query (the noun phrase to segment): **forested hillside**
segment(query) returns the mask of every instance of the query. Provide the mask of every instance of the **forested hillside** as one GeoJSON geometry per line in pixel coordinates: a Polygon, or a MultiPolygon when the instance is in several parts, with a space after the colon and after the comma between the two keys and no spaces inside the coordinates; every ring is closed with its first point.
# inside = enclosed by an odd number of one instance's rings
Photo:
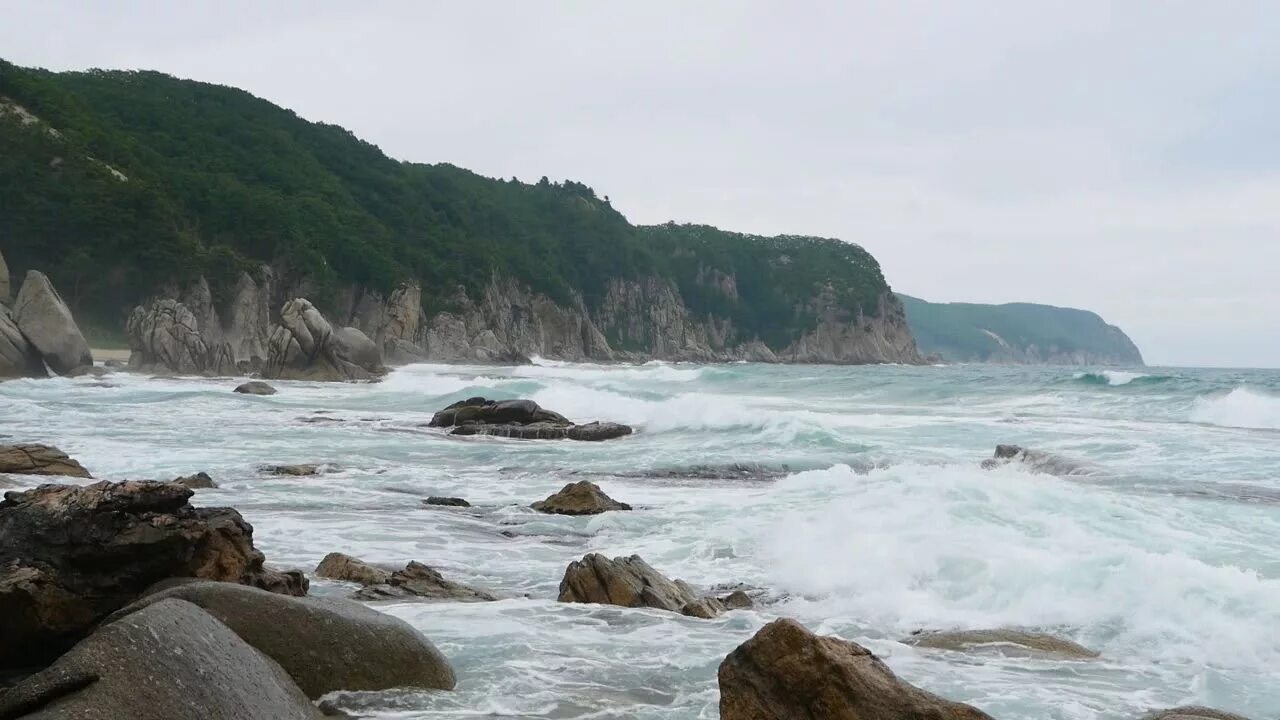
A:
{"type": "Polygon", "coordinates": [[[907,314],[907,318],[921,353],[939,356],[946,361],[1051,364],[1114,365],[1140,366],[1144,362],[1137,347],[1120,328],[1108,324],[1095,313],[1082,310],[1027,303],[1015,303],[996,305],[965,303],[934,303],[899,294],[907,314]]]}
{"type": "Polygon", "coordinates": [[[243,91],[148,72],[98,71],[58,73],[22,68],[0,61],[0,246],[15,274],[33,267],[47,271],[76,313],[99,325],[117,325],[129,308],[162,285],[206,276],[217,298],[241,274],[268,262],[308,279],[323,306],[327,289],[354,286],[385,292],[407,280],[421,285],[424,307],[446,307],[460,285],[475,297],[494,275],[512,278],[562,304],[580,297],[589,309],[602,301],[611,280],[655,276],[674,280],[692,316],[727,318],[743,333],[779,348],[814,326],[822,309],[814,297],[832,298],[849,317],[876,316],[887,287],[875,259],[856,245],[820,238],[745,236],[702,226],[635,227],[585,183],[490,179],[454,166],[399,162],[338,126],[312,122],[243,91]]]}

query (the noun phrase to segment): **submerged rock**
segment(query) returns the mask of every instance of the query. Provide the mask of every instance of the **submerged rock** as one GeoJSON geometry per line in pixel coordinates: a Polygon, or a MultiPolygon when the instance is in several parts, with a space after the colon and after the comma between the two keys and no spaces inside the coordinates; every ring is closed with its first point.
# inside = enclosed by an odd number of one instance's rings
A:
{"type": "Polygon", "coordinates": [[[234,388],[233,392],[243,394],[266,396],[277,394],[277,389],[265,382],[259,381],[249,381],[234,388]]]}
{"type": "Polygon", "coordinates": [[[281,573],[264,567],[264,555],[252,545],[252,527],[231,508],[194,508],[188,503],[192,490],[170,482],[137,481],[114,483],[104,481],[87,486],[45,485],[29,491],[8,491],[0,505],[0,638],[0,668],[49,660],[84,636],[97,621],[133,600],[150,585],[171,578],[200,578],[241,583],[300,595],[306,592],[305,578],[295,573],[281,573]]]}
{"type": "Polygon", "coordinates": [[[214,480],[205,472],[201,471],[189,476],[183,476],[175,478],[171,482],[181,485],[190,489],[216,489],[218,486],[214,480]]]}
{"type": "Polygon", "coordinates": [[[37,350],[47,366],[59,375],[64,375],[79,367],[93,364],[90,349],[66,304],[43,273],[31,270],[27,274],[13,305],[13,316],[16,326],[30,343],[37,350]]]}
{"type": "Polygon", "coordinates": [[[196,605],[234,631],[240,638],[278,663],[311,699],[338,690],[362,691],[404,687],[452,689],[457,681],[448,661],[428,639],[404,621],[350,601],[327,598],[297,598],[273,594],[246,586],[215,582],[189,582],[151,594],[119,613],[123,615],[157,604],[181,600],[196,605]]]}
{"type": "Polygon", "coordinates": [[[560,585],[559,602],[609,604],[632,608],[655,608],[699,618],[713,618],[725,610],[724,606],[714,598],[699,598],[688,584],[680,580],[671,580],[658,572],[637,555],[610,559],[600,554],[592,553],[569,564],[560,585]]]}
{"type": "Polygon", "coordinates": [[[992,458],[985,460],[982,464],[983,469],[994,469],[1008,464],[1017,463],[1031,471],[1059,476],[1064,476],[1090,473],[1093,469],[1082,463],[1044,451],[1029,449],[1016,445],[998,445],[992,458]]]}
{"type": "Polygon", "coordinates": [[[308,300],[297,298],[286,303],[281,311],[279,324],[273,327],[269,337],[266,362],[262,374],[267,378],[325,381],[343,381],[366,380],[378,377],[386,373],[378,347],[357,328],[335,328],[308,300]]]}
{"type": "Polygon", "coordinates": [[[451,434],[460,436],[485,435],[521,439],[531,439],[600,441],[632,434],[632,428],[616,423],[598,422],[576,425],[558,413],[544,409],[532,400],[513,400],[495,401],[480,397],[473,397],[452,404],[433,415],[428,427],[452,427],[451,434]]]}
{"type": "Polygon", "coordinates": [[[30,720],[120,720],[173,720],[179,718],[200,718],[204,720],[317,720],[320,714],[297,683],[278,663],[252,647],[228,627],[191,603],[169,598],[101,627],[46,669],[31,676],[0,696],[0,717],[30,720]]]}
{"type": "Polygon", "coordinates": [[[466,499],[455,497],[431,496],[422,502],[426,505],[442,506],[461,507],[471,507],[471,505],[466,499]]]}
{"type": "Polygon", "coordinates": [[[1155,712],[1145,715],[1143,720],[1249,720],[1249,718],[1236,714],[1199,706],[1184,706],[1155,712]]]}
{"type": "Polygon", "coordinates": [[[906,644],[919,647],[960,651],[966,651],[989,647],[1012,646],[1035,654],[1050,655],[1074,659],[1096,659],[1100,654],[1072,641],[1043,633],[1012,629],[998,628],[990,629],[951,631],[919,631],[901,641],[906,644]]]}
{"type": "Polygon", "coordinates": [[[632,510],[631,506],[614,500],[607,495],[595,483],[584,480],[566,485],[558,492],[553,494],[544,500],[533,503],[530,508],[544,513],[568,515],[589,515],[618,510],[632,510]]]}
{"type": "Polygon", "coordinates": [[[78,462],[56,447],[39,444],[19,444],[17,445],[0,445],[0,473],[52,476],[66,476],[82,478],[92,478],[91,474],[78,462]]]}
{"type": "Polygon", "coordinates": [[[356,583],[363,585],[373,585],[387,583],[391,576],[391,572],[371,565],[353,557],[342,553],[332,552],[325,556],[315,569],[315,575],[325,578],[356,583]]]}
{"type": "Polygon", "coordinates": [[[989,715],[971,706],[946,700],[898,679],[887,666],[865,647],[838,638],[817,636],[793,620],[783,619],[771,622],[728,655],[719,667],[720,718],[729,720],[993,720],[989,715]]]}
{"type": "Polygon", "coordinates": [[[356,592],[353,598],[371,601],[411,597],[464,602],[477,602],[498,600],[495,596],[487,592],[445,579],[439,572],[430,567],[415,561],[410,561],[404,569],[391,573],[385,584],[369,585],[356,592]]]}

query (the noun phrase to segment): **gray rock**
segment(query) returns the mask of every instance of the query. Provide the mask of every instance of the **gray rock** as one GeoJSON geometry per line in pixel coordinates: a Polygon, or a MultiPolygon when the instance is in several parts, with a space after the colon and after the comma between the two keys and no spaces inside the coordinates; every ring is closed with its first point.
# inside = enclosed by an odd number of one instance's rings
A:
{"type": "Polygon", "coordinates": [[[235,632],[240,638],[280,664],[309,697],[314,698],[337,690],[360,691],[404,687],[452,689],[457,681],[448,661],[427,638],[402,620],[346,600],[323,598],[294,598],[229,583],[192,582],[161,590],[120,611],[115,617],[127,617],[143,608],[175,598],[198,606],[235,632]]]}
{"type": "Polygon", "coordinates": [[[7,307],[0,306],[0,378],[37,377],[47,377],[44,361],[39,352],[20,331],[7,307]]]}
{"type": "Polygon", "coordinates": [[[7,304],[10,298],[11,284],[10,272],[2,253],[0,253],[0,304],[7,304]]]}
{"type": "Polygon", "coordinates": [[[378,348],[363,333],[353,328],[335,328],[308,300],[298,298],[287,302],[281,310],[280,323],[271,330],[263,375],[268,378],[326,381],[347,381],[372,379],[386,373],[378,348]]]}
{"type": "Polygon", "coordinates": [[[182,717],[205,720],[316,720],[321,715],[299,687],[280,665],[249,645],[226,626],[189,602],[172,599],[150,605],[100,628],[47,669],[29,677],[0,696],[0,717],[28,720],[176,720],[182,717]]]}
{"type": "Polygon", "coordinates": [[[591,553],[569,565],[560,585],[559,602],[609,604],[632,608],[655,608],[701,618],[715,617],[726,609],[714,598],[699,598],[687,583],[665,577],[636,555],[611,559],[599,554],[591,553]]]}
{"type": "Polygon", "coordinates": [[[392,572],[373,566],[351,556],[342,553],[334,552],[325,556],[315,569],[315,575],[325,578],[367,585],[385,584],[390,580],[392,572]]]}
{"type": "Polygon", "coordinates": [[[1069,640],[1044,633],[1006,628],[953,631],[921,631],[903,639],[903,643],[920,647],[958,651],[968,651],[984,649],[995,649],[1007,654],[1011,650],[1024,654],[1044,656],[1053,656],[1070,659],[1093,659],[1098,657],[1098,653],[1069,640]]]}
{"type": "Polygon", "coordinates": [[[601,441],[619,438],[632,434],[633,429],[629,426],[618,423],[597,421],[570,427],[567,432],[568,439],[582,441],[601,441]]]}
{"type": "Polygon", "coordinates": [[[471,504],[466,500],[462,498],[453,497],[431,496],[422,502],[427,505],[461,507],[471,507],[471,504]]]}
{"type": "Polygon", "coordinates": [[[237,386],[233,391],[235,393],[265,396],[273,395],[278,392],[275,388],[266,382],[258,381],[250,381],[237,386]]]}
{"type": "Polygon", "coordinates": [[[369,585],[356,592],[353,597],[362,600],[372,601],[402,598],[420,598],[464,602],[480,602],[497,600],[495,596],[487,592],[445,579],[439,572],[419,562],[410,561],[404,569],[392,573],[385,584],[369,585]]]}
{"type": "Polygon", "coordinates": [[[1018,464],[1033,472],[1049,474],[1058,476],[1084,475],[1093,474],[1094,469],[1087,465],[1064,457],[1043,451],[1024,448],[1017,445],[999,444],[992,458],[985,460],[982,464],[982,469],[992,469],[1009,464],[1018,464]]]}
{"type": "Polygon", "coordinates": [[[755,603],[753,599],[745,592],[741,590],[736,590],[731,593],[719,599],[721,603],[727,610],[742,609],[750,609],[754,607],[755,603]]]}
{"type": "Polygon", "coordinates": [[[189,476],[181,476],[173,479],[171,482],[181,485],[190,489],[216,489],[218,486],[214,480],[205,472],[201,471],[189,476]]]}
{"type": "Polygon", "coordinates": [[[91,377],[100,378],[105,376],[109,372],[106,367],[101,367],[93,365],[84,365],[71,370],[64,376],[73,378],[82,377],[91,377]]]}
{"type": "Polygon", "coordinates": [[[1143,720],[1248,720],[1250,719],[1240,715],[1201,706],[1184,706],[1155,712],[1145,715],[1143,720]]]}
{"type": "MultiPolygon", "coordinates": [[[[230,344],[215,341],[207,328],[217,322],[210,305],[204,312],[213,316],[212,320],[206,319],[206,329],[202,329],[196,314],[184,304],[174,299],[161,298],[153,301],[149,306],[138,306],[131,312],[126,326],[131,352],[130,369],[139,372],[153,372],[184,375],[224,375],[238,372],[230,344]]],[[[204,286],[204,296],[209,290],[204,286]]]]}
{"type": "Polygon", "coordinates": [[[13,317],[18,328],[39,353],[49,368],[63,376],[78,367],[93,364],[90,349],[67,306],[44,274],[33,270],[28,272],[13,306],[13,317]]]}
{"type": "Polygon", "coordinates": [[[559,492],[553,494],[544,500],[533,503],[530,508],[544,513],[570,515],[589,515],[598,514],[608,511],[623,511],[632,509],[630,505],[613,500],[601,490],[599,486],[589,481],[585,480],[565,485],[559,492]]]}

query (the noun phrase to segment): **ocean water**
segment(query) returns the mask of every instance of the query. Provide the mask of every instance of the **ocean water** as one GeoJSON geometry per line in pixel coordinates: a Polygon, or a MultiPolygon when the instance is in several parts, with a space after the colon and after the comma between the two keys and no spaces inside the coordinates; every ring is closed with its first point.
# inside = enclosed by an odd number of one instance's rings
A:
{"type": "MultiPolygon", "coordinates": [[[[57,444],[105,479],[167,478],[204,469],[222,485],[196,494],[196,504],[236,506],[254,526],[256,542],[273,565],[311,569],[330,550],[397,565],[415,559],[508,598],[492,604],[390,603],[379,606],[422,630],[447,654],[460,677],[457,691],[342,694],[336,702],[372,718],[625,718],[667,720],[717,717],[716,669],[724,655],[774,617],[795,617],[813,630],[862,642],[910,682],[1009,720],[1136,718],[1150,708],[1195,702],[1266,719],[1280,711],[1280,372],[1144,368],[1122,371],[967,366],[855,367],[660,364],[605,366],[544,362],[517,368],[419,365],[399,369],[378,384],[280,383],[272,398],[234,395],[234,381],[133,376],[0,382],[0,440],[57,444]],[[642,556],[659,570],[702,587],[741,583],[760,589],[768,604],[706,622],[656,611],[555,603],[564,567],[587,552],[642,556]],[[443,404],[480,394],[495,398],[529,397],[576,420],[607,419],[634,424],[636,436],[601,444],[451,437],[422,425],[443,404]],[[1101,652],[1098,661],[1061,661],[919,649],[897,642],[915,629],[1031,627],[1060,634],[1101,652]],[[539,515],[525,506],[583,477],[637,510],[582,519],[539,515]],[[1013,466],[981,470],[997,443],[1018,443],[1080,460],[1085,471],[1060,478],[1013,466]],[[316,477],[273,477],[258,471],[262,463],[332,462],[338,469],[316,477]],[[426,508],[419,501],[429,495],[465,496],[475,508],[426,508]],[[735,464],[778,469],[777,477],[716,471],[735,464]]],[[[341,594],[350,588],[317,580],[313,594],[341,594]]]]}

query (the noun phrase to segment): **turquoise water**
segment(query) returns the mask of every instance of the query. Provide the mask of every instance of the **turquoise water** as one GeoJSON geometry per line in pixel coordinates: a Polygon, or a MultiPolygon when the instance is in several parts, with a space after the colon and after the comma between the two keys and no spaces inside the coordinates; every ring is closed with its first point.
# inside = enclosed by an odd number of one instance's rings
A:
{"type": "MultiPolygon", "coordinates": [[[[375,718],[716,718],[716,667],[725,654],[775,616],[793,616],[814,630],[855,640],[875,650],[898,674],[934,692],[978,705],[1002,720],[1133,718],[1150,708],[1194,702],[1267,719],[1280,710],[1280,372],[1173,369],[1086,372],[1065,368],[692,365],[595,366],[545,362],[523,368],[411,365],[372,385],[278,384],[280,395],[252,398],[229,393],[235,381],[112,376],[0,383],[0,436],[57,444],[103,479],[164,478],[206,469],[222,488],[197,493],[196,504],[235,506],[254,524],[256,540],[273,564],[311,569],[327,551],[344,551],[374,562],[423,561],[457,580],[487,588],[509,599],[485,604],[398,603],[379,606],[419,627],[450,656],[461,681],[454,693],[381,693],[341,696],[338,702],[375,718]],[[554,603],[565,565],[590,551],[641,555],[658,569],[702,587],[740,582],[762,589],[770,604],[705,622],[658,612],[554,603]],[[604,444],[451,438],[421,426],[440,405],[474,395],[531,398],[576,420],[607,419],[634,424],[636,436],[604,444]],[[1103,654],[1089,663],[968,655],[912,648],[896,641],[917,628],[1032,627],[1065,635],[1103,654]],[[637,510],[588,518],[542,516],[524,506],[584,476],[637,510]],[[1061,479],[1015,467],[979,469],[997,443],[1019,443],[1084,462],[1086,472],[1061,479]],[[256,467],[274,462],[331,462],[340,469],[311,479],[265,476],[256,467]],[[468,510],[421,507],[425,495],[463,496],[477,506],[468,510]],[[706,470],[735,463],[780,470],[756,477],[706,470]]],[[[317,580],[315,594],[344,593],[349,588],[317,580]]]]}

